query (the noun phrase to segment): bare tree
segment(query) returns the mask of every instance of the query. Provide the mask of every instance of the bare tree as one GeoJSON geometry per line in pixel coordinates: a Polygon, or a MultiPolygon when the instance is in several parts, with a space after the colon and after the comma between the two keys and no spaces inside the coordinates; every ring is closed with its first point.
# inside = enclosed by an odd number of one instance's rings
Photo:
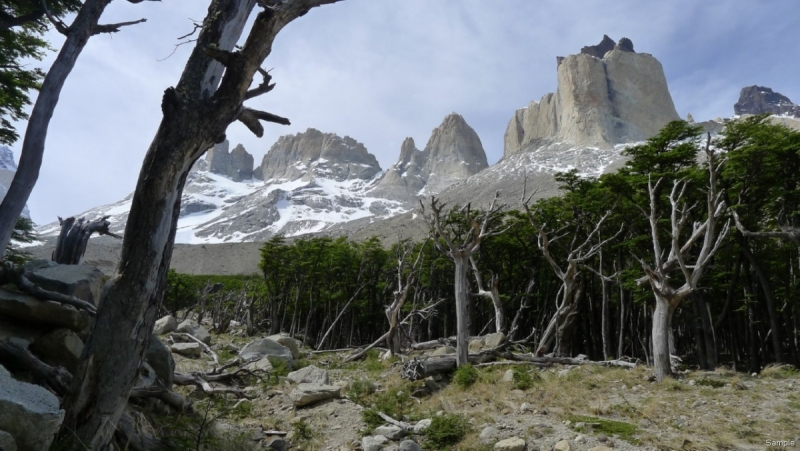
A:
{"type": "Polygon", "coordinates": [[[248,37],[240,49],[233,49],[257,0],[213,0],[179,82],[164,92],[162,103],[163,119],[146,154],[134,194],[117,271],[109,283],[92,332],[85,345],[81,360],[76,370],[72,393],[66,401],[67,410],[61,437],[91,449],[102,449],[110,440],[127,400],[138,367],[149,340],[165,284],[173,247],[182,191],[191,165],[212,145],[224,140],[227,127],[236,120],[243,122],[257,136],[264,135],[260,120],[284,124],[290,123],[287,119],[243,106],[246,100],[268,92],[275,87],[269,75],[259,67],[271,51],[276,36],[286,25],[318,6],[333,3],[338,0],[260,0],[261,11],[257,14],[248,37]],[[265,79],[259,86],[249,89],[258,70],[265,79]]]}
{"type": "Polygon", "coordinates": [[[474,296],[484,297],[488,299],[492,302],[495,312],[495,328],[496,332],[506,333],[504,308],[501,301],[499,291],[499,275],[491,271],[489,275],[489,291],[484,288],[482,275],[478,267],[473,254],[469,259],[476,280],[477,292],[471,294],[474,296]]]}
{"type": "Polygon", "coordinates": [[[432,195],[430,205],[430,213],[426,212],[425,207],[420,199],[421,213],[430,225],[433,240],[438,250],[452,260],[455,266],[454,286],[456,306],[457,334],[457,366],[468,364],[468,339],[469,335],[468,312],[468,283],[467,276],[469,260],[479,249],[483,239],[501,234],[507,229],[500,230],[493,222],[500,214],[502,208],[495,203],[500,194],[497,190],[488,211],[477,213],[471,211],[469,204],[461,210],[468,227],[462,242],[457,241],[452,229],[443,223],[442,211],[446,204],[440,204],[438,200],[432,195]]]}
{"type": "Polygon", "coordinates": [[[393,293],[392,303],[386,307],[385,312],[389,325],[389,329],[386,341],[389,349],[392,355],[397,355],[400,351],[401,345],[398,330],[400,323],[400,312],[408,299],[410,291],[414,284],[416,277],[417,270],[422,259],[424,245],[420,247],[416,258],[414,262],[406,275],[403,274],[408,259],[413,249],[413,245],[408,242],[401,242],[397,247],[397,288],[393,293]]]}
{"type": "MultiPolygon", "coordinates": [[[[111,0],[86,0],[71,25],[66,25],[47,11],[46,2],[42,0],[42,12],[46,14],[58,32],[66,36],[66,40],[46,76],[39,91],[28,121],[21,151],[19,165],[12,182],[0,206],[0,252],[5,252],[11,239],[12,232],[37,181],[43,158],[45,143],[50,122],[65,82],[90,37],[98,34],[118,32],[121,27],[144,22],[145,19],[115,24],[99,25],[99,19],[111,0]]],[[[132,3],[138,3],[143,0],[128,0],[132,3]]]]}
{"type": "Polygon", "coordinates": [[[646,276],[638,280],[640,284],[649,283],[656,300],[656,305],[653,315],[652,337],[653,355],[656,377],[659,382],[672,374],[670,355],[670,337],[672,316],[682,300],[695,291],[702,275],[729,229],[729,221],[717,232],[717,220],[724,212],[726,208],[722,193],[718,186],[718,174],[722,163],[718,163],[715,152],[710,148],[710,136],[705,149],[709,179],[709,184],[706,194],[706,219],[701,223],[694,223],[692,232],[682,244],[685,235],[683,232],[691,217],[690,213],[697,204],[689,206],[684,198],[688,185],[688,181],[674,181],[672,189],[668,197],[671,207],[670,216],[669,243],[670,249],[666,259],[659,236],[660,230],[659,226],[658,189],[663,179],[659,179],[655,184],[648,180],[648,191],[650,199],[649,219],[652,236],[654,262],[652,267],[645,262],[641,262],[646,276]],[[676,288],[670,282],[670,274],[678,269],[683,277],[683,284],[676,288]],[[692,257],[695,245],[702,237],[702,243],[693,263],[688,262],[692,257]]]}

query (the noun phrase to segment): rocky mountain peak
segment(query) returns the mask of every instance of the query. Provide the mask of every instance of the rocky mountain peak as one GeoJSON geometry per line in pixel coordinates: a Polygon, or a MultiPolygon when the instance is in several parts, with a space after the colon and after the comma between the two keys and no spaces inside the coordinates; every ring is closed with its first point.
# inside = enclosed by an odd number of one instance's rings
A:
{"type": "Polygon", "coordinates": [[[752,114],[761,114],[786,115],[800,118],[800,105],[796,105],[787,97],[779,93],[773,91],[771,88],[754,85],[742,89],[738,100],[734,107],[735,115],[752,114]]]}
{"type": "Polygon", "coordinates": [[[577,54],[557,58],[558,89],[555,93],[547,94],[538,102],[531,102],[528,107],[517,110],[508,125],[504,139],[504,158],[524,150],[534,150],[547,145],[590,147],[608,149],[617,144],[641,141],[653,136],[668,122],[679,119],[672,100],[662,66],[652,55],[634,52],[632,40],[623,37],[618,44],[605,35],[598,45],[585,47],[577,54]]]}
{"type": "MultiPolygon", "coordinates": [[[[12,183],[17,167],[14,159],[14,155],[12,150],[6,146],[0,146],[0,203],[6,195],[8,188],[12,183]]],[[[30,213],[27,205],[23,208],[22,216],[30,219],[30,213]]]]}
{"type": "Polygon", "coordinates": [[[243,146],[239,144],[229,153],[229,142],[226,140],[210,149],[205,157],[208,164],[208,170],[213,173],[223,175],[230,178],[234,181],[239,182],[253,178],[253,166],[254,160],[252,155],[247,152],[243,146]]]}
{"type": "Polygon", "coordinates": [[[367,151],[363,144],[348,136],[343,137],[330,133],[324,133],[310,127],[306,132],[280,137],[264,157],[260,166],[263,180],[268,181],[307,179],[317,177],[340,181],[357,179],[369,180],[382,170],[375,156],[367,151]]]}
{"type": "Polygon", "coordinates": [[[14,155],[12,150],[6,146],[0,146],[0,169],[5,169],[13,171],[16,171],[17,166],[14,160],[14,155]]]}

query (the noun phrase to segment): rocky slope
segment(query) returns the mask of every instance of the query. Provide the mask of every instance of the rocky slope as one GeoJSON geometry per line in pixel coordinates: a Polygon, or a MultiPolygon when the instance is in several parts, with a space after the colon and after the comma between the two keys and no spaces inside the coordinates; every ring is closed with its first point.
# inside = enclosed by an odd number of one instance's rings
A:
{"type": "MultiPolygon", "coordinates": [[[[14,158],[13,152],[7,146],[0,146],[0,203],[3,200],[12,181],[17,168],[14,158]]],[[[30,214],[27,204],[23,209],[22,216],[29,218],[30,214]]]]}
{"type": "Polygon", "coordinates": [[[517,111],[509,123],[504,139],[504,158],[519,152],[533,150],[546,145],[559,144],[563,149],[571,146],[609,149],[618,144],[645,140],[655,134],[670,121],[679,119],[669,92],[663,69],[659,61],[651,55],[634,51],[632,42],[624,37],[618,44],[606,36],[600,44],[582,48],[581,53],[557,58],[558,87],[556,92],[547,94],[539,101],[517,111]]]}
{"type": "Polygon", "coordinates": [[[741,90],[739,99],[734,106],[735,115],[758,114],[768,114],[800,118],[800,105],[796,105],[788,98],[780,93],[774,92],[771,88],[753,85],[753,86],[746,87],[741,90]]]}

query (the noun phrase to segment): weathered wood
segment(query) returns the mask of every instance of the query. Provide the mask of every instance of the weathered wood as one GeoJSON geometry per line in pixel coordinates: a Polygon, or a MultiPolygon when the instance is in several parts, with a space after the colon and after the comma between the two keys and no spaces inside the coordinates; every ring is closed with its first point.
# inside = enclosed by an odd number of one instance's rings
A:
{"type": "Polygon", "coordinates": [[[8,339],[0,340],[0,361],[7,367],[20,370],[31,373],[35,381],[42,381],[58,395],[63,396],[68,392],[72,379],[72,375],[65,369],[61,367],[52,367],[41,361],[29,351],[25,348],[15,343],[8,339]]]}
{"type": "Polygon", "coordinates": [[[143,387],[135,388],[131,390],[130,398],[156,398],[179,411],[182,411],[189,405],[185,398],[179,394],[159,385],[154,385],[147,387],[143,387]]]}
{"type": "Polygon", "coordinates": [[[211,348],[199,339],[192,335],[187,333],[180,333],[174,332],[169,335],[174,336],[184,337],[193,341],[203,347],[206,353],[210,355],[216,365],[219,365],[219,361],[218,357],[211,348]]]}
{"type": "Polygon", "coordinates": [[[407,431],[413,429],[413,425],[396,420],[383,412],[378,412],[378,415],[388,423],[399,427],[407,431]]]}
{"type": "Polygon", "coordinates": [[[107,220],[108,216],[86,223],[83,218],[76,220],[73,216],[66,219],[58,218],[61,226],[61,231],[58,238],[56,247],[52,254],[52,260],[60,264],[79,264],[85,253],[88,242],[92,234],[107,235],[120,239],[121,237],[109,231],[110,222],[107,220]]]}
{"type": "MultiPolygon", "coordinates": [[[[423,379],[429,376],[437,374],[449,373],[455,371],[457,367],[458,355],[448,355],[450,356],[433,357],[422,360],[414,358],[403,364],[401,368],[401,378],[413,381],[423,379]]],[[[482,353],[480,354],[468,354],[468,363],[484,363],[494,357],[488,353],[482,353]]]]}
{"type": "Polygon", "coordinates": [[[193,385],[199,387],[205,394],[222,394],[229,393],[241,398],[251,399],[244,392],[238,389],[227,387],[214,387],[199,375],[195,373],[183,374],[185,373],[174,373],[174,383],[180,385],[193,385]]]}

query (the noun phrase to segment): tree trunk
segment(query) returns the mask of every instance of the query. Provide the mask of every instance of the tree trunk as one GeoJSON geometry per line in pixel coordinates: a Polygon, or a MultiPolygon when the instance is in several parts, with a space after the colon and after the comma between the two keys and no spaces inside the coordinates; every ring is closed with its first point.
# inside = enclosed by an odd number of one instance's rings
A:
{"type": "Polygon", "coordinates": [[[0,254],[5,253],[17,221],[37,181],[42,161],[49,124],[60,97],[60,93],[80,54],[95,30],[101,15],[111,0],[86,0],[75,19],[64,43],[42,84],[28,121],[21,151],[19,165],[12,182],[0,206],[0,254]]]}
{"type": "Polygon", "coordinates": [[[605,278],[601,278],[602,290],[601,326],[602,344],[603,360],[609,360],[612,355],[610,336],[610,322],[609,301],[609,297],[607,287],[607,282],[605,278]]]}
{"type": "Polygon", "coordinates": [[[652,337],[652,346],[653,360],[656,378],[659,382],[668,377],[672,376],[670,356],[670,345],[669,340],[671,328],[671,321],[674,310],[670,307],[670,301],[657,293],[654,293],[656,298],[656,307],[653,314],[652,337]]]}
{"type": "Polygon", "coordinates": [[[758,279],[765,297],[770,326],[772,333],[772,341],[775,359],[779,363],[784,361],[783,357],[780,324],[775,307],[775,302],[770,282],[767,276],[765,275],[750,249],[748,240],[740,235],[739,241],[741,249],[754,271],[758,279]]]}
{"type": "Polygon", "coordinates": [[[467,279],[468,257],[463,255],[459,255],[454,252],[453,258],[455,265],[455,271],[454,290],[456,305],[457,337],[457,366],[462,366],[468,364],[468,340],[469,334],[468,311],[468,286],[467,279]]]}

